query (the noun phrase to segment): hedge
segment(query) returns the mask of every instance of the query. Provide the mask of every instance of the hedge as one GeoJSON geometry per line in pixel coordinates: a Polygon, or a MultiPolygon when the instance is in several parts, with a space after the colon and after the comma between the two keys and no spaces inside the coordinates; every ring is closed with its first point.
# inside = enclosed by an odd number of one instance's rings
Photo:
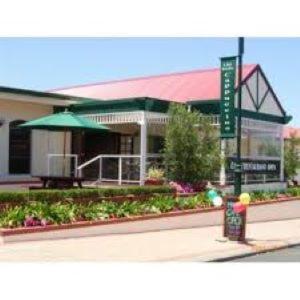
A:
{"type": "Polygon", "coordinates": [[[171,187],[165,186],[134,186],[136,187],[116,188],[93,188],[77,189],[55,190],[36,190],[17,192],[0,192],[0,204],[13,203],[23,203],[28,201],[49,202],[54,202],[66,200],[71,199],[77,200],[84,199],[97,199],[105,197],[119,196],[136,195],[144,195],[161,194],[170,193],[173,191],[171,187]]]}
{"type": "MultiPolygon", "coordinates": [[[[67,200],[95,200],[106,197],[121,196],[133,195],[137,196],[172,193],[173,191],[171,187],[167,186],[130,186],[132,187],[112,188],[88,188],[82,189],[50,190],[35,190],[20,192],[14,191],[4,192],[0,192],[0,204],[7,204],[11,203],[16,204],[30,201],[47,202],[57,202],[67,200]]],[[[295,188],[290,188],[285,191],[277,192],[267,192],[257,191],[250,193],[253,202],[267,199],[276,198],[278,194],[285,194],[288,196],[300,196],[300,188],[293,187],[295,188]]]]}
{"type": "Polygon", "coordinates": [[[263,201],[273,199],[279,198],[278,197],[283,195],[288,196],[300,196],[300,187],[292,187],[285,190],[277,191],[254,191],[250,193],[251,199],[251,201],[257,202],[258,201],[263,201]]]}

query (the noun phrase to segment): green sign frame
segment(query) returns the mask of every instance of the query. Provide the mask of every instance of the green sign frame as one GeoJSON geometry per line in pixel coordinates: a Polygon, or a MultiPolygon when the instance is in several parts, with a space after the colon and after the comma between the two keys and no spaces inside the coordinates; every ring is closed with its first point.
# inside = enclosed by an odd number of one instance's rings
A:
{"type": "Polygon", "coordinates": [[[235,129],[235,92],[236,70],[236,64],[237,56],[232,56],[230,57],[225,57],[221,58],[221,90],[220,113],[220,132],[221,138],[233,138],[236,136],[235,129]]]}

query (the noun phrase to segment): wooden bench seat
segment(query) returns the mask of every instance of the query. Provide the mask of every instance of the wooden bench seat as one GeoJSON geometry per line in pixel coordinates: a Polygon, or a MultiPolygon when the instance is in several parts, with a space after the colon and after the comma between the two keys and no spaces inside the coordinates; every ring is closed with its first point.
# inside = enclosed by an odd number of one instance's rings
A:
{"type": "Polygon", "coordinates": [[[82,181],[84,181],[84,178],[80,177],[73,177],[55,176],[41,176],[39,177],[43,184],[43,188],[70,188],[74,187],[74,183],[76,182],[79,188],[82,188],[82,181]]]}

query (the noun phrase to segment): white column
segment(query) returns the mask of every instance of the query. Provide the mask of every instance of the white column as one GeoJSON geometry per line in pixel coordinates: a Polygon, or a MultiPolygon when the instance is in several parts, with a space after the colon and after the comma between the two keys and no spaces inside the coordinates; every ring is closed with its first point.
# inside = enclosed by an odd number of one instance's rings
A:
{"type": "Polygon", "coordinates": [[[142,119],[140,123],[140,185],[144,185],[145,180],[146,176],[146,170],[147,150],[147,121],[145,116],[145,112],[143,112],[142,115],[142,119]]]}
{"type": "Polygon", "coordinates": [[[121,185],[122,183],[122,157],[119,157],[118,160],[118,185],[121,185]]]}
{"type": "Polygon", "coordinates": [[[226,180],[225,163],[225,151],[226,143],[225,139],[221,139],[220,145],[221,144],[220,148],[221,154],[221,160],[220,177],[220,185],[223,186],[226,184],[226,180]]]}
{"type": "Polygon", "coordinates": [[[98,180],[101,184],[102,178],[102,157],[100,157],[99,160],[99,172],[98,176],[99,176],[98,180]]]}
{"type": "Polygon", "coordinates": [[[284,125],[280,126],[280,138],[281,148],[281,152],[280,169],[280,181],[284,181],[284,141],[283,130],[283,126],[284,125]]]}

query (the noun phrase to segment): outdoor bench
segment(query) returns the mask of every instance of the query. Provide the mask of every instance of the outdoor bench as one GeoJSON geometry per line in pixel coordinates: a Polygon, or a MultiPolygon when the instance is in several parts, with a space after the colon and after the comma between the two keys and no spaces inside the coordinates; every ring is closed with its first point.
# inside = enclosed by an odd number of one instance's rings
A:
{"type": "Polygon", "coordinates": [[[41,176],[39,177],[43,184],[43,188],[71,188],[73,187],[75,182],[76,182],[79,188],[82,188],[82,181],[84,181],[84,178],[82,177],[73,177],[55,176],[41,176]]]}

